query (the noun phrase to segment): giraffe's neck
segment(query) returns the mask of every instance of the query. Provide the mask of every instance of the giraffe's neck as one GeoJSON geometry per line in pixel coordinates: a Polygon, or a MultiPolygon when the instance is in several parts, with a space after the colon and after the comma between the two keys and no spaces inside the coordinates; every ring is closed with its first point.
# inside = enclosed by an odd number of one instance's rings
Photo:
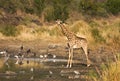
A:
{"type": "Polygon", "coordinates": [[[75,36],[75,34],[70,31],[62,24],[60,24],[60,26],[64,35],[69,39],[67,40],[70,40],[74,38],[75,36]]]}

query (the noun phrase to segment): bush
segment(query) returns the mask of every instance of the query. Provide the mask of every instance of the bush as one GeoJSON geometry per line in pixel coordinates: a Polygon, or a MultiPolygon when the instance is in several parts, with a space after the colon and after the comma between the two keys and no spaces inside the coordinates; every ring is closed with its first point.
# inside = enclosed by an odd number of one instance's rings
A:
{"type": "Polygon", "coordinates": [[[64,21],[69,17],[68,6],[69,2],[70,4],[70,0],[52,0],[51,4],[48,4],[50,5],[46,7],[47,9],[45,13],[46,13],[45,17],[47,21],[51,21],[54,20],[59,19],[63,21],[64,21]],[[50,7],[50,8],[47,7],[51,6],[50,7]]]}
{"type": "Polygon", "coordinates": [[[53,29],[48,31],[50,36],[61,36],[62,34],[56,26],[54,29],[53,27],[53,29]]]}
{"type": "Polygon", "coordinates": [[[45,8],[44,12],[45,12],[44,16],[45,14],[45,20],[50,21],[55,19],[54,14],[54,10],[53,6],[48,6],[50,7],[45,8]]]}
{"type": "Polygon", "coordinates": [[[120,81],[120,68],[119,70],[120,64],[120,54],[113,54],[113,56],[115,60],[114,61],[112,60],[111,62],[111,59],[107,57],[106,60],[107,58],[107,62],[101,64],[100,67],[95,67],[95,69],[90,71],[89,74],[89,75],[91,78],[91,80],[89,81],[120,81]]]}
{"type": "Polygon", "coordinates": [[[112,13],[113,14],[118,14],[120,11],[120,0],[107,0],[106,5],[106,7],[107,11],[112,13]]]}
{"type": "Polygon", "coordinates": [[[100,26],[97,22],[93,21],[90,21],[89,24],[91,27],[99,27],[100,26]]]}
{"type": "Polygon", "coordinates": [[[54,14],[55,18],[53,19],[57,20],[55,19],[59,19],[63,21],[64,21],[68,18],[68,14],[67,7],[66,6],[62,7],[63,6],[56,5],[54,8],[54,14]]]}
{"type": "Polygon", "coordinates": [[[107,12],[106,13],[104,2],[98,2],[95,0],[81,0],[79,3],[79,11],[85,14],[91,15],[92,16],[96,15],[101,16],[106,16],[107,12]]]}
{"type": "Polygon", "coordinates": [[[93,28],[91,32],[93,37],[94,37],[95,41],[98,42],[105,42],[105,40],[100,34],[99,30],[97,28],[93,28]]]}
{"type": "Polygon", "coordinates": [[[16,6],[18,6],[14,3],[17,1],[13,0],[6,0],[8,1],[4,0],[0,0],[0,7],[2,7],[6,12],[11,13],[15,13],[16,11],[16,6]]]}
{"type": "Polygon", "coordinates": [[[24,12],[32,14],[35,12],[33,4],[33,0],[18,0],[16,1],[17,5],[17,9],[19,10],[19,9],[24,12]]]}
{"type": "Polygon", "coordinates": [[[35,13],[39,16],[42,12],[45,6],[45,0],[34,0],[34,7],[35,13]]]}
{"type": "Polygon", "coordinates": [[[19,32],[15,26],[9,25],[2,25],[4,26],[0,27],[0,31],[3,35],[8,36],[16,36],[19,32]]]}

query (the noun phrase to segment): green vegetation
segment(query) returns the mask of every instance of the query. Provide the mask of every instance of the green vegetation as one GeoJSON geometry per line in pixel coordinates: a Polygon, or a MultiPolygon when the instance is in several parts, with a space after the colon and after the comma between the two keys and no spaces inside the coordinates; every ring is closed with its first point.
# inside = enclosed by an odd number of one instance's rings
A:
{"type": "Polygon", "coordinates": [[[46,9],[45,15],[46,13],[45,17],[47,21],[51,21],[55,20],[60,19],[64,21],[64,20],[68,19],[69,11],[68,13],[68,8],[70,4],[71,1],[69,0],[51,0],[53,1],[49,2],[51,4],[46,4],[50,6],[46,6],[46,7],[45,11],[46,9]]]}
{"type": "Polygon", "coordinates": [[[106,3],[106,7],[107,11],[113,14],[118,14],[120,11],[120,7],[119,3],[120,5],[120,0],[107,0],[106,3]]]}
{"type": "Polygon", "coordinates": [[[19,34],[20,33],[15,26],[11,25],[1,25],[0,27],[0,31],[3,35],[8,36],[15,36],[19,34]]]}
{"type": "Polygon", "coordinates": [[[0,9],[8,13],[12,13],[13,14],[17,12],[18,10],[22,10],[21,11],[26,13],[35,14],[41,17],[43,12],[44,14],[46,22],[47,21],[52,21],[58,19],[60,19],[64,21],[64,20],[68,19],[70,14],[72,13],[70,12],[77,11],[79,13],[83,13],[85,15],[87,14],[93,16],[107,16],[107,14],[111,13],[115,14],[114,15],[119,13],[120,12],[120,8],[119,3],[120,5],[120,0],[106,0],[102,1],[98,0],[100,1],[94,0],[49,0],[51,1],[47,0],[11,0],[7,1],[3,0],[0,0],[0,9]]]}
{"type": "Polygon", "coordinates": [[[35,10],[34,10],[37,15],[40,15],[40,12],[41,14],[45,6],[45,0],[34,0],[33,5],[34,3],[35,10]]]}
{"type": "Polygon", "coordinates": [[[81,11],[83,14],[87,14],[93,16],[97,15],[101,16],[105,16],[107,14],[105,9],[104,6],[105,8],[104,2],[98,2],[95,0],[81,0],[79,6],[80,13],[81,11]]]}
{"type": "Polygon", "coordinates": [[[32,13],[30,14],[35,13],[39,15],[43,10],[44,8],[44,1],[46,0],[11,0],[7,1],[1,0],[0,1],[1,10],[3,7],[4,11],[5,11],[9,13],[16,13],[17,10],[20,10],[27,13],[32,13]]]}
{"type": "Polygon", "coordinates": [[[11,36],[20,38],[25,37],[22,39],[26,38],[26,40],[30,39],[39,38],[50,36],[63,36],[60,32],[58,27],[53,25],[55,25],[55,20],[59,19],[63,21],[68,23],[68,26],[70,30],[79,35],[87,38],[90,43],[90,44],[101,43],[105,44],[112,45],[112,42],[116,47],[119,43],[120,45],[119,39],[120,41],[120,20],[116,17],[119,17],[120,8],[119,3],[120,5],[120,0],[7,0],[9,1],[4,0],[0,0],[0,36],[11,36]]]}
{"type": "MultiPolygon", "coordinates": [[[[107,49],[112,48],[113,50],[111,51],[117,51],[120,47],[120,14],[119,16],[120,10],[120,0],[0,0],[0,39],[11,38],[25,41],[38,40],[40,39],[44,41],[49,40],[58,43],[59,41],[66,42],[63,40],[65,40],[61,31],[60,27],[58,27],[55,23],[56,20],[59,19],[63,21],[68,23],[69,24],[65,25],[67,27],[77,35],[85,38],[88,40],[89,46],[88,46],[91,50],[103,45],[107,49]]],[[[116,81],[120,80],[120,68],[119,70],[120,65],[120,61],[118,58],[115,63],[108,62],[108,64],[103,64],[99,69],[95,67],[96,71],[93,70],[89,72],[92,79],[92,81],[116,81]]],[[[17,66],[10,63],[11,68],[8,68],[1,60],[0,65],[0,72],[4,72],[7,70],[15,71],[20,70],[17,66]]],[[[29,67],[30,68],[27,64],[23,66],[26,71],[29,67]]],[[[36,65],[39,69],[39,67],[44,68],[44,64],[40,66],[36,65]]],[[[34,64],[32,64],[33,68],[34,64]]]]}
{"type": "Polygon", "coordinates": [[[108,58],[108,62],[106,65],[106,63],[101,65],[100,69],[99,70],[96,66],[95,69],[96,70],[92,70],[89,72],[89,76],[92,78],[91,81],[119,81],[120,79],[120,67],[119,69],[120,65],[120,54],[117,54],[115,57],[116,62],[111,62],[108,58]]]}
{"type": "Polygon", "coordinates": [[[99,30],[97,28],[93,28],[91,31],[93,38],[94,36],[95,41],[100,43],[101,42],[105,42],[105,40],[100,34],[99,30]]]}

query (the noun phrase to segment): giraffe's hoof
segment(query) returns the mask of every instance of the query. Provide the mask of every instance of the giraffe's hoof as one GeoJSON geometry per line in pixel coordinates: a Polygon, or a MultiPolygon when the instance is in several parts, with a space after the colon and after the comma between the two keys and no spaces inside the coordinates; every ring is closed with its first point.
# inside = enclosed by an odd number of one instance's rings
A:
{"type": "Polygon", "coordinates": [[[71,68],[73,66],[71,65],[68,67],[71,68]]]}
{"type": "Polygon", "coordinates": [[[67,65],[66,68],[69,68],[69,65],[67,65]]]}
{"type": "Polygon", "coordinates": [[[90,64],[87,64],[87,67],[90,67],[90,64]]]}
{"type": "Polygon", "coordinates": [[[67,65],[66,68],[71,68],[72,66],[71,65],[67,65]]]}

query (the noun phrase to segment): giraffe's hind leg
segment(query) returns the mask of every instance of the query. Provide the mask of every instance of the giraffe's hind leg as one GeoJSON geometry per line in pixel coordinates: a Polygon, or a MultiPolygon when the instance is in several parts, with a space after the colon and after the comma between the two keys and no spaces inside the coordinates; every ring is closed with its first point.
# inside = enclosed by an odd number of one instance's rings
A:
{"type": "Polygon", "coordinates": [[[90,62],[88,58],[88,54],[87,45],[83,47],[82,47],[86,57],[87,63],[87,67],[91,66],[90,65],[90,62]]]}

